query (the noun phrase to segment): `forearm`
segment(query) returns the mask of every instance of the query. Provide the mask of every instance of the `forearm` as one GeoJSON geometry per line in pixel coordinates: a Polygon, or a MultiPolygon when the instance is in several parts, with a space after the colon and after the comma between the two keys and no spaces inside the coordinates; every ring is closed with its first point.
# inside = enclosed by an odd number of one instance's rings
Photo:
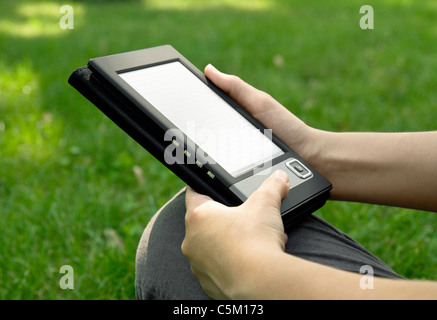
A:
{"type": "Polygon", "coordinates": [[[335,133],[313,130],[313,140],[318,142],[310,158],[310,163],[330,180],[333,185],[332,200],[354,201],[395,206],[433,211],[437,211],[437,132],[399,133],[335,133]]]}
{"type": "Polygon", "coordinates": [[[242,278],[243,281],[233,293],[235,299],[273,299],[277,300],[294,299],[410,299],[437,299],[437,282],[427,281],[394,280],[374,277],[372,287],[365,288],[360,285],[362,277],[369,275],[351,273],[304,260],[282,252],[276,252],[257,260],[242,278]]]}
{"type": "Polygon", "coordinates": [[[211,66],[207,66],[204,74],[268,128],[273,129],[273,133],[299,154],[333,183],[332,199],[363,202],[413,208],[433,211],[437,211],[437,198],[435,194],[437,190],[437,132],[409,133],[332,133],[314,129],[304,123],[269,95],[254,88],[236,77],[221,73],[211,66]]]}

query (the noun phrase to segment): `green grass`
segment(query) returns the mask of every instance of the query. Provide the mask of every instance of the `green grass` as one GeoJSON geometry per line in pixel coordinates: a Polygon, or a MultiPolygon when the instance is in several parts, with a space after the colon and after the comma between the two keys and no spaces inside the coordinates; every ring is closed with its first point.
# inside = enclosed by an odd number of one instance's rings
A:
{"type": "MultiPolygon", "coordinates": [[[[154,212],[184,184],[134,142],[66,83],[72,70],[87,63],[88,58],[170,43],[201,69],[209,62],[226,72],[236,74],[257,87],[268,92],[311,126],[337,131],[415,131],[436,129],[437,83],[437,26],[437,7],[433,1],[366,1],[375,9],[375,30],[359,29],[361,0],[326,1],[271,0],[241,1],[168,0],[120,1],[69,1],[75,11],[74,30],[62,30],[59,25],[61,1],[16,1],[0,0],[0,231],[0,299],[134,299],[135,250],[143,229],[154,212]],[[74,268],[74,290],[60,290],[60,267],[67,264],[74,268]],[[134,175],[133,167],[141,169],[143,181],[134,175]]],[[[318,214],[356,239],[405,277],[437,280],[437,216],[431,213],[352,203],[329,202],[318,214]]]]}

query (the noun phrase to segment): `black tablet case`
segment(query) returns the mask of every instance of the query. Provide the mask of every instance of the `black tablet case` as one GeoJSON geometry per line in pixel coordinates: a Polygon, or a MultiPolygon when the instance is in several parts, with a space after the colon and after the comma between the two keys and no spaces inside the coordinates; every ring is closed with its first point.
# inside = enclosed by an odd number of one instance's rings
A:
{"type": "MultiPolygon", "coordinates": [[[[215,200],[229,206],[235,206],[241,204],[241,201],[232,193],[228,189],[213,183],[211,180],[202,178],[205,175],[196,175],[192,170],[197,166],[191,167],[185,164],[175,164],[169,165],[164,161],[164,157],[166,146],[162,143],[158,143],[164,138],[164,131],[150,121],[145,121],[136,115],[132,110],[135,110],[130,101],[118,94],[116,90],[112,89],[110,85],[93,73],[93,71],[87,66],[83,66],[72,73],[68,80],[69,84],[71,85],[98,108],[117,125],[152,155],[168,168],[192,188],[198,192],[209,196],[215,200]]],[[[329,196],[329,192],[325,192],[318,195],[300,206],[298,210],[282,216],[284,223],[286,229],[324,205],[329,196]]]]}
{"type": "Polygon", "coordinates": [[[164,131],[155,126],[151,123],[143,123],[136,114],[130,112],[129,101],[115,94],[115,91],[110,89],[107,84],[93,74],[87,65],[74,71],[67,81],[86,98],[102,111],[102,112],[145,149],[167,167],[172,171],[188,185],[200,193],[205,194],[211,197],[215,200],[229,206],[233,206],[241,203],[226,189],[217,190],[217,186],[213,185],[210,180],[203,179],[193,174],[188,165],[183,165],[175,164],[169,165],[164,161],[165,145],[157,142],[163,140],[164,135],[164,131]]]}

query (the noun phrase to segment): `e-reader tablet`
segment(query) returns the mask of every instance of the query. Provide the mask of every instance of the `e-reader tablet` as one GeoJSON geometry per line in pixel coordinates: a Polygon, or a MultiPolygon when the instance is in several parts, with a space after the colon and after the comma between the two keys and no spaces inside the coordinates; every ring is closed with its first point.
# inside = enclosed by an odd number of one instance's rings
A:
{"type": "Polygon", "coordinates": [[[280,140],[273,133],[210,81],[192,64],[170,45],[145,49],[90,59],[87,65],[74,71],[68,82],[91,101],[113,121],[167,167],[194,189],[230,206],[238,205],[244,202],[270,174],[279,169],[287,172],[290,182],[290,191],[288,197],[282,201],[281,214],[286,228],[321,207],[329,197],[332,185],[303,159],[280,140]]]}

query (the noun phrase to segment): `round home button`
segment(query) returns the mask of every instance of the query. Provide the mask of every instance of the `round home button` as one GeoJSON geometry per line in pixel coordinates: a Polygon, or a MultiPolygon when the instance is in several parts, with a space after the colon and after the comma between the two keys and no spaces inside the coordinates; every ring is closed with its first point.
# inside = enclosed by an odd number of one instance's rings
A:
{"type": "Polygon", "coordinates": [[[301,163],[298,160],[294,159],[293,160],[286,162],[286,166],[297,176],[302,179],[305,179],[312,176],[312,173],[301,163]]]}

